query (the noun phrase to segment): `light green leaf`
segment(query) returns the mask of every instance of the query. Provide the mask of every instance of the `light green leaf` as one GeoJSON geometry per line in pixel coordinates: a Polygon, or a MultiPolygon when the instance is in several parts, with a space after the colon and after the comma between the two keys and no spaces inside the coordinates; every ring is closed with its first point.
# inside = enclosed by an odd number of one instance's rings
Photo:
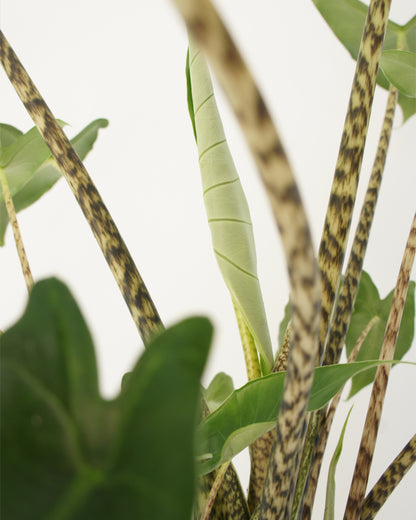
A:
{"type": "MultiPolygon", "coordinates": [[[[12,195],[16,213],[30,206],[52,187],[61,177],[60,171],[55,161],[50,155],[50,151],[46,146],[37,129],[33,128],[28,133],[20,135],[13,143],[3,150],[0,156],[0,165],[6,164],[4,168],[12,195]]],[[[71,141],[82,161],[92,148],[97,137],[99,129],[108,126],[108,121],[104,119],[99,119],[92,122],[79,133],[71,141]]],[[[4,236],[9,221],[0,187],[0,246],[4,246],[4,236]]]]}
{"type": "Polygon", "coordinates": [[[386,77],[398,90],[407,96],[412,97],[416,97],[416,53],[407,51],[397,50],[387,50],[382,53],[380,65],[386,77]]]}
{"type": "Polygon", "coordinates": [[[345,421],[341,432],[340,437],[335,450],[329,466],[327,482],[326,497],[325,509],[324,514],[324,520],[335,520],[335,477],[336,467],[340,456],[342,451],[343,443],[344,436],[349,417],[352,410],[352,406],[349,411],[345,421]]]}
{"type": "MultiPolygon", "coordinates": [[[[357,60],[362,35],[368,8],[369,6],[357,0],[312,0],[315,5],[336,36],[349,52],[354,60],[357,60]]],[[[383,51],[390,50],[396,50],[399,46],[407,51],[416,52],[416,16],[404,25],[399,25],[389,20],[383,47],[383,51]]],[[[411,98],[409,99],[405,92],[399,92],[399,96],[398,101],[402,109],[404,122],[416,112],[416,102],[411,98]]],[[[389,83],[382,71],[379,71],[378,80],[378,84],[385,89],[389,89],[389,83]]],[[[393,84],[400,83],[400,79],[401,71],[397,70],[398,74],[394,76],[394,80],[393,84]]]]}
{"type": "Polygon", "coordinates": [[[23,520],[41,519],[82,520],[105,518],[128,520],[132,518],[181,520],[190,517],[195,486],[194,447],[194,434],[198,413],[200,378],[205,363],[213,330],[207,319],[198,317],[185,320],[166,330],[152,340],[127,379],[118,397],[112,401],[104,401],[99,394],[95,354],[90,334],[76,304],[67,288],[56,279],[41,281],[33,287],[25,314],[16,324],[2,335],[0,345],[1,393],[1,440],[2,468],[0,517],[23,520]]]}
{"type": "MultiPolygon", "coordinates": [[[[202,421],[197,430],[197,458],[200,462],[198,469],[200,474],[208,473],[234,456],[276,425],[277,418],[284,384],[285,372],[278,372],[249,382],[239,389],[235,390],[221,406],[202,421]]],[[[308,406],[309,411],[317,410],[326,404],[343,386],[353,375],[388,362],[375,360],[319,367],[315,369],[314,379],[308,406]]]]}
{"type": "Polygon", "coordinates": [[[247,203],[237,172],[227,145],[223,128],[216,104],[211,81],[203,55],[190,43],[187,72],[188,92],[188,106],[196,137],[203,188],[204,199],[215,255],[223,277],[233,299],[254,339],[261,358],[263,370],[269,373],[273,360],[271,342],[257,272],[257,263],[251,219],[247,203]]]}
{"type": "Polygon", "coordinates": [[[20,137],[23,133],[19,130],[13,126],[2,123],[0,123],[0,158],[1,156],[1,150],[2,150],[9,146],[20,137]]]}
{"type": "Polygon", "coordinates": [[[233,381],[231,377],[223,372],[219,372],[213,379],[206,390],[204,388],[203,392],[206,402],[210,411],[212,412],[220,406],[228,397],[234,390],[233,381]]]}
{"type": "MultiPolygon", "coordinates": [[[[391,305],[393,299],[394,289],[382,300],[377,289],[368,273],[363,271],[361,276],[354,307],[346,338],[346,348],[348,357],[363,330],[374,317],[378,318],[362,345],[356,359],[358,361],[379,358],[391,305]]],[[[415,282],[410,282],[399,332],[394,356],[395,360],[401,360],[411,346],[414,335],[415,307],[415,282]]],[[[375,368],[353,377],[349,398],[374,380],[375,368]]]]}

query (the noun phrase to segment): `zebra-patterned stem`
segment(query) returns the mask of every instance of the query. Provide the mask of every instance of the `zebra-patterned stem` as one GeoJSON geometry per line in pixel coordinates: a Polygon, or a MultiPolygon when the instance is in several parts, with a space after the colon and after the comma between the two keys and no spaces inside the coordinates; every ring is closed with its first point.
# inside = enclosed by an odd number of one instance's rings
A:
{"type": "MultiPolygon", "coordinates": [[[[378,430],[391,365],[380,365],[377,369],[358,455],[345,513],[344,520],[359,520],[365,494],[375,446],[378,430]]],[[[401,265],[390,311],[380,355],[381,360],[394,359],[394,353],[407,293],[411,270],[414,260],[416,248],[416,214],[415,214],[401,265]]]]}
{"type": "Polygon", "coordinates": [[[297,455],[302,439],[305,413],[311,387],[316,357],[319,320],[320,283],[308,224],[297,186],[281,142],[264,102],[239,52],[211,3],[207,0],[175,0],[176,5],[183,17],[189,31],[206,54],[242,128],[265,185],[280,232],[288,266],[291,288],[293,344],[289,356],[285,384],[277,427],[277,440],[270,462],[262,499],[260,518],[287,518],[291,503],[296,475],[292,470],[296,465],[297,455]]]}
{"type": "Polygon", "coordinates": [[[83,164],[66,136],[1,31],[0,32],[0,60],[11,82],[50,150],[61,170],[77,200],[117,282],[141,336],[146,345],[154,333],[160,331],[163,325],[147,289],[121,236],[113,220],[83,164]]]}
{"type": "Polygon", "coordinates": [[[390,86],[389,94],[382,128],[376,155],[356,231],[343,281],[341,287],[334,316],[331,322],[323,364],[328,365],[338,363],[353,309],[372,223],[382,178],[392,130],[398,92],[394,86],[390,86]]]}
{"type": "Polygon", "coordinates": [[[322,236],[319,251],[318,259],[322,282],[322,312],[320,334],[320,357],[323,353],[329,321],[340,277],[356,194],[377,76],[391,0],[372,0],[369,6],[364,31],[362,38],[343,132],[322,236]]]}
{"type": "MultiPolygon", "coordinates": [[[[323,422],[323,426],[319,428],[320,432],[319,439],[312,465],[308,478],[303,498],[303,503],[301,516],[301,520],[310,520],[311,518],[314,501],[322,462],[327,442],[335,413],[343,392],[343,386],[332,400],[327,412],[325,416],[326,409],[322,409],[321,413],[318,417],[320,426],[323,422]]],[[[370,321],[360,335],[348,359],[349,363],[354,362],[365,339],[379,318],[375,316],[370,321]]]]}
{"type": "MultiPolygon", "coordinates": [[[[378,145],[377,151],[368,185],[345,274],[341,287],[334,316],[331,321],[323,365],[338,363],[348,327],[359,283],[365,254],[385,165],[386,158],[393,125],[394,115],[397,99],[397,90],[391,85],[388,97],[384,119],[378,145]]],[[[315,442],[311,442],[312,448],[310,458],[313,462],[304,498],[305,502],[302,515],[303,520],[310,518],[323,452],[325,445],[321,434],[318,448],[315,447],[315,442]]],[[[325,418],[324,409],[313,413],[311,423],[317,423],[316,432],[320,433],[325,418]]]]}
{"type": "Polygon", "coordinates": [[[406,445],[400,453],[382,475],[365,499],[361,514],[361,520],[372,520],[405,475],[416,461],[416,433],[406,445]]]}
{"type": "MultiPolygon", "coordinates": [[[[194,520],[199,520],[206,510],[208,502],[213,495],[211,492],[216,482],[221,484],[215,492],[214,502],[210,506],[209,520],[221,520],[225,519],[240,520],[250,520],[250,515],[246,500],[237,474],[232,464],[229,464],[223,477],[220,483],[217,479],[220,469],[217,468],[208,474],[199,477],[197,485],[196,496],[193,516],[194,520]]],[[[207,404],[203,396],[201,399],[201,419],[207,416],[210,412],[207,404]]]]}
{"type": "MultiPolygon", "coordinates": [[[[268,432],[256,440],[250,447],[250,451],[251,471],[250,476],[248,498],[247,500],[250,511],[254,511],[258,505],[262,494],[267,473],[269,461],[276,435],[276,431],[273,429],[268,432]]],[[[275,361],[272,371],[273,373],[287,370],[286,369],[289,352],[291,327],[290,324],[286,330],[285,336],[279,353],[275,361]]]]}

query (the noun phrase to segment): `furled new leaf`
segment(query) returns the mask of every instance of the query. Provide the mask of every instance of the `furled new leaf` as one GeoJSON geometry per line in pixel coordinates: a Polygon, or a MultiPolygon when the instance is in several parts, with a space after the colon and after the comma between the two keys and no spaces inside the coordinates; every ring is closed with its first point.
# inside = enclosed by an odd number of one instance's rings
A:
{"type": "MultiPolygon", "coordinates": [[[[59,168],[51,157],[50,152],[36,128],[24,134],[9,125],[0,124],[0,141],[0,167],[4,169],[12,196],[16,212],[21,211],[35,202],[54,185],[61,176],[59,168]],[[2,147],[3,142],[7,145],[2,147]]],[[[73,145],[79,156],[83,160],[92,148],[96,139],[100,128],[104,128],[108,125],[108,121],[104,119],[99,119],[92,122],[71,140],[73,145]]],[[[0,246],[4,245],[4,236],[9,221],[0,187],[0,246]]]]}
{"type": "Polygon", "coordinates": [[[246,199],[226,141],[222,124],[218,111],[208,70],[203,57],[191,42],[189,48],[187,68],[188,98],[189,110],[197,142],[205,205],[209,223],[215,255],[225,282],[248,328],[254,339],[266,372],[270,371],[273,359],[270,337],[257,272],[257,264],[251,219],[246,199]]]}
{"type": "Polygon", "coordinates": [[[68,520],[85,520],[93,518],[134,518],[181,520],[191,515],[194,486],[194,436],[201,374],[206,358],[213,328],[205,318],[190,318],[163,332],[152,341],[132,371],[117,399],[105,402],[99,395],[95,356],[90,334],[72,297],[64,285],[53,279],[36,284],[31,293],[28,306],[21,320],[1,336],[1,408],[2,496],[0,517],[23,520],[37,518],[68,520]]]}
{"type": "MultiPolygon", "coordinates": [[[[356,360],[359,361],[371,359],[378,359],[383,341],[387,322],[393,297],[394,289],[382,300],[377,289],[368,273],[363,270],[352,315],[346,338],[347,355],[349,356],[359,336],[367,325],[374,317],[378,318],[361,347],[356,360]]],[[[396,360],[401,360],[411,346],[414,335],[415,305],[415,282],[410,282],[408,290],[401,324],[394,356],[396,360]]],[[[353,376],[349,398],[373,381],[375,374],[375,369],[353,376]]]]}
{"type": "MultiPolygon", "coordinates": [[[[359,47],[368,9],[368,6],[358,0],[312,0],[315,5],[336,36],[349,52],[355,61],[358,57],[359,47]]],[[[416,16],[404,25],[400,25],[389,20],[383,46],[383,50],[394,50],[400,48],[407,51],[416,52],[416,16]]],[[[416,99],[409,97],[406,93],[401,91],[398,100],[403,112],[403,118],[406,120],[416,113],[416,99]]],[[[388,90],[390,80],[394,85],[401,84],[401,80],[402,70],[395,68],[391,79],[387,80],[385,76],[380,70],[378,78],[378,84],[388,90]]]]}
{"type": "MultiPolygon", "coordinates": [[[[279,409],[285,376],[285,372],[278,372],[249,382],[239,389],[235,390],[225,402],[215,411],[202,421],[197,431],[197,455],[200,462],[198,469],[201,474],[208,473],[221,464],[229,460],[265,433],[275,426],[279,409]]],[[[343,386],[353,375],[388,362],[375,360],[317,367],[315,371],[313,384],[308,405],[308,411],[317,410],[326,404],[343,386]]]]}

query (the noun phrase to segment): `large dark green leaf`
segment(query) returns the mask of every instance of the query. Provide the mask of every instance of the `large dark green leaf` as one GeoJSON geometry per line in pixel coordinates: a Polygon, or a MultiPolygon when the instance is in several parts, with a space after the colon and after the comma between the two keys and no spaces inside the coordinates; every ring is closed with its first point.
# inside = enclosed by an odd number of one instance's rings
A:
{"type": "MultiPolygon", "coordinates": [[[[253,442],[257,438],[265,433],[275,426],[280,405],[284,382],[285,372],[278,372],[249,382],[239,389],[234,391],[226,401],[203,421],[198,428],[197,435],[197,452],[199,463],[199,472],[203,474],[211,471],[219,465],[229,460],[253,442]]],[[[372,361],[361,361],[352,363],[319,367],[315,369],[314,379],[308,406],[309,411],[317,410],[326,404],[344,385],[353,375],[388,362],[372,361]]]]}
{"type": "MultiPolygon", "coordinates": [[[[32,204],[51,188],[62,176],[56,163],[51,157],[50,152],[36,128],[24,134],[9,125],[0,124],[0,168],[4,169],[12,196],[16,212],[23,210],[32,204]]],[[[70,141],[79,155],[82,161],[92,148],[97,137],[99,129],[108,126],[108,121],[104,119],[99,119],[92,122],[70,141]]],[[[4,237],[8,222],[8,218],[0,186],[0,246],[4,245],[4,237]]]]}
{"type": "MultiPolygon", "coordinates": [[[[357,357],[357,361],[379,358],[380,353],[394,292],[394,289],[382,300],[377,289],[368,273],[363,271],[359,286],[352,316],[346,339],[347,356],[350,354],[361,333],[371,320],[376,317],[377,321],[372,328],[361,347],[360,351],[357,357]]],[[[400,360],[410,348],[414,335],[415,305],[415,282],[410,282],[395,351],[394,359],[400,360]]],[[[353,378],[349,398],[374,380],[375,369],[358,375],[353,378]]]]}
{"type": "Polygon", "coordinates": [[[94,349],[89,332],[69,291],[57,279],[42,281],[34,286],[25,314],[17,324],[1,336],[1,410],[2,492],[1,517],[19,520],[38,518],[81,520],[95,518],[135,518],[180,520],[190,517],[194,490],[194,432],[197,416],[200,377],[207,356],[212,330],[208,320],[201,318],[188,319],[165,331],[153,340],[131,373],[118,398],[110,402],[103,400],[99,394],[94,349]]]}
{"type": "MultiPolygon", "coordinates": [[[[336,36],[349,52],[355,61],[357,59],[362,35],[365,23],[368,6],[358,0],[312,0],[315,5],[336,36]]],[[[388,23],[383,50],[394,50],[400,48],[407,51],[416,52],[416,16],[403,26],[390,21],[388,23]]],[[[416,99],[407,96],[405,92],[399,92],[399,103],[402,109],[404,120],[412,116],[416,111],[416,99]]],[[[389,88],[389,82],[381,70],[378,77],[378,84],[384,88],[389,88]]],[[[391,79],[394,84],[401,85],[400,76],[403,72],[396,68],[391,79]]]]}

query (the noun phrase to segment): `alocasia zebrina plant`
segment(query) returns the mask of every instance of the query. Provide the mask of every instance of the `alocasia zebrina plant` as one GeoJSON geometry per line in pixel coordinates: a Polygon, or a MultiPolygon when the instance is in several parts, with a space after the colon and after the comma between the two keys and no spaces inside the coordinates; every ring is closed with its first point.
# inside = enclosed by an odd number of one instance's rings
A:
{"type": "MultiPolygon", "coordinates": [[[[409,283],[416,230],[413,222],[394,294],[381,301],[368,275],[361,270],[382,175],[396,102],[400,104],[405,120],[415,114],[415,18],[403,26],[388,21],[390,2],[371,2],[369,8],[357,1],[314,2],[357,65],[320,247],[316,259],[308,221],[290,161],[264,101],[240,53],[210,1],[176,1],[191,37],[187,65],[188,106],[197,146],[206,208],[215,254],[235,307],[250,382],[237,391],[224,373],[199,394],[199,383],[212,332],[208,321],[195,317],[166,330],[129,252],[87,171],[66,137],[3,35],[0,50],[1,63],[52,153],[53,160],[34,129],[31,134],[39,141],[28,154],[22,133],[10,125],[2,125],[1,146],[2,192],[11,222],[15,211],[28,206],[50,187],[49,171],[54,182],[58,165],[69,184],[107,260],[147,349],[132,372],[125,375],[120,396],[105,402],[98,393],[94,354],[89,334],[67,289],[54,279],[29,286],[30,300],[23,318],[2,336],[2,441],[5,448],[2,513],[10,518],[54,518],[129,517],[156,518],[204,518],[310,518],[331,410],[326,404],[354,374],[352,395],[374,379],[366,370],[379,364],[354,480],[344,518],[371,518],[400,479],[415,460],[415,442],[412,438],[366,500],[365,493],[390,360],[401,358],[412,342],[414,318],[414,283],[409,283]],[[274,357],[256,270],[256,257],[249,210],[225,140],[205,59],[217,76],[240,123],[264,183],[283,242],[291,287],[290,304],[281,330],[278,353],[274,357]],[[377,155],[347,267],[341,275],[376,82],[389,89],[389,100],[377,155]],[[230,459],[244,447],[250,446],[252,468],[248,504],[230,459]],[[344,342],[351,357],[348,364],[338,364],[344,342]],[[30,172],[19,158],[20,152],[29,156],[30,172]],[[201,409],[200,423],[196,428],[198,395],[201,409]],[[27,501],[17,500],[23,490],[27,501]]],[[[335,471],[342,444],[343,433],[329,470],[325,519],[334,518],[335,471]]],[[[93,142],[103,119],[89,126],[93,142]]]]}

